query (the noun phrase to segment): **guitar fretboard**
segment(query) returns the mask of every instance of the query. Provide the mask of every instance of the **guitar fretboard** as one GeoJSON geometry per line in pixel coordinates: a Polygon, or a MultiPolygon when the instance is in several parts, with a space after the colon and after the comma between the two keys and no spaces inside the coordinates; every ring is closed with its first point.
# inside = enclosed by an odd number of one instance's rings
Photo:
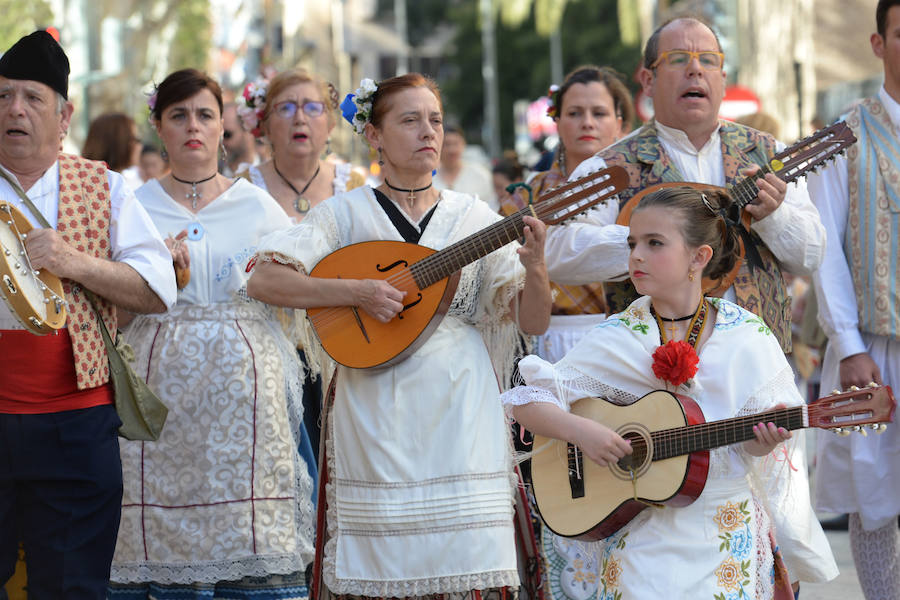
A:
{"type": "Polygon", "coordinates": [[[653,460],[662,460],[695,452],[719,447],[749,440],[755,438],[752,427],[761,422],[765,423],[772,422],[777,426],[792,430],[804,428],[803,407],[793,407],[719,421],[657,431],[651,434],[654,451],[653,460]]]}
{"type": "Polygon", "coordinates": [[[530,215],[530,210],[526,208],[458,242],[415,263],[409,267],[419,289],[423,289],[451,275],[465,266],[521,237],[525,226],[522,216],[530,215]]]}

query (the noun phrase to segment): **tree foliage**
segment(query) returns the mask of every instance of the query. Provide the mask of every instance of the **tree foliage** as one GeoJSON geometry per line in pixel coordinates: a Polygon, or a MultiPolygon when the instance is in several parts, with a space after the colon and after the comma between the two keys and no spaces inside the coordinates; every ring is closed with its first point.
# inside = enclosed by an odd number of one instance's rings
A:
{"type": "Polygon", "coordinates": [[[185,0],[179,7],[175,17],[178,23],[169,58],[170,71],[191,67],[205,70],[209,61],[209,55],[212,44],[212,22],[210,16],[210,5],[209,0],[185,0]]]}
{"type": "MultiPolygon", "coordinates": [[[[482,76],[482,39],[479,21],[478,0],[419,0],[408,3],[408,28],[410,45],[419,45],[441,25],[451,24],[455,29],[454,39],[437,72],[430,73],[441,85],[447,119],[459,122],[464,128],[470,141],[479,141],[484,117],[484,80],[482,76]]],[[[502,142],[504,147],[511,147],[513,140],[513,102],[520,99],[534,100],[546,93],[551,82],[550,40],[538,33],[535,21],[535,8],[533,3],[528,15],[518,26],[509,27],[501,18],[496,19],[496,41],[502,142]]],[[[560,25],[564,73],[584,64],[609,65],[622,73],[630,89],[637,91],[638,87],[632,77],[640,62],[640,47],[623,44],[620,38],[617,14],[617,0],[568,0],[560,25]]],[[[381,0],[380,7],[390,12],[393,6],[393,0],[381,0]]]]}
{"type": "Polygon", "coordinates": [[[54,26],[52,11],[48,3],[44,0],[33,0],[26,2],[19,0],[0,0],[0,38],[0,53],[4,52],[12,46],[19,39],[41,27],[54,26]]]}

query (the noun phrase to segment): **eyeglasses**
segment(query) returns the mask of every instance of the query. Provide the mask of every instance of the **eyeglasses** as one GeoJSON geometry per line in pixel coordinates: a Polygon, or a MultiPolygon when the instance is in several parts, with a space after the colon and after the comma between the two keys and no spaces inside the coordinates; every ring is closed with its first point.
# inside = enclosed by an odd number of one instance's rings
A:
{"type": "Polygon", "coordinates": [[[272,112],[279,117],[285,119],[292,119],[296,114],[298,109],[302,109],[303,113],[312,118],[319,117],[324,113],[325,107],[324,102],[314,101],[306,101],[302,104],[292,101],[284,101],[274,105],[272,112]]]}
{"type": "Polygon", "coordinates": [[[694,58],[697,58],[702,68],[706,70],[716,70],[721,69],[724,59],[724,54],[720,52],[710,51],[704,51],[696,52],[685,50],[673,50],[660,53],[658,58],[650,67],[652,70],[664,61],[670,66],[683,68],[687,67],[694,58]]]}

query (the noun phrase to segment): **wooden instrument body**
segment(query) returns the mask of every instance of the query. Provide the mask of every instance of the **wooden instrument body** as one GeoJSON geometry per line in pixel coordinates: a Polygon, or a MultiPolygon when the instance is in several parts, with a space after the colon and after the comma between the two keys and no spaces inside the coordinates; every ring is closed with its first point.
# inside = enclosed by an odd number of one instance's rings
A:
{"type": "Polygon", "coordinates": [[[0,258],[0,293],[14,314],[26,329],[37,335],[45,335],[63,327],[66,323],[67,313],[62,284],[59,278],[45,269],[36,274],[31,272],[24,248],[24,237],[34,228],[26,217],[14,206],[4,201],[0,201],[0,243],[2,247],[0,258]]]}
{"type": "Polygon", "coordinates": [[[389,241],[367,241],[346,246],[324,257],[310,273],[310,277],[388,280],[395,288],[406,293],[402,301],[405,308],[390,322],[382,323],[364,311],[348,307],[325,307],[308,309],[307,314],[323,347],[330,356],[345,366],[356,368],[386,367],[400,362],[416,351],[439,325],[450,305],[459,280],[459,272],[421,290],[407,268],[412,264],[434,253],[433,249],[407,242],[389,241]]]}
{"type": "Polygon", "coordinates": [[[703,492],[709,468],[709,449],[755,439],[753,426],[760,422],[770,422],[791,431],[808,427],[827,429],[844,436],[869,429],[881,433],[893,419],[897,404],[891,388],[872,383],[861,389],[855,386],[801,406],[771,409],[761,413],[707,422],[695,400],[662,390],[651,392],[630,406],[618,406],[598,398],[584,398],[572,404],[572,413],[604,424],[631,442],[633,454],[602,468],[569,443],[536,435],[532,457],[532,482],[535,499],[541,517],[550,529],[559,535],[589,540],[604,538],[618,531],[651,502],[675,506],[687,506],[703,492]]]}
{"type": "MultiPolygon", "coordinates": [[[[687,182],[665,182],[647,187],[636,194],[622,207],[617,218],[617,224],[629,226],[632,214],[642,198],[661,189],[683,187],[687,187],[702,191],[719,191],[729,193],[726,188],[718,186],[687,182]]],[[[726,290],[730,288],[737,276],[744,260],[738,260],[733,268],[723,277],[719,279],[712,279],[704,277],[702,283],[704,294],[712,296],[722,296],[726,290]]],[[[751,219],[749,213],[743,211],[741,220],[746,230],[750,231],[751,219]]],[[[743,240],[739,238],[740,257],[743,258],[745,251],[743,240]]]]}
{"type": "MultiPolygon", "coordinates": [[[[634,500],[635,489],[629,473],[617,464],[602,467],[585,456],[582,461],[584,496],[573,499],[573,487],[570,479],[567,442],[535,435],[532,459],[532,482],[538,510],[546,525],[557,535],[591,541],[605,538],[619,530],[648,505],[634,500]]],[[[571,412],[603,424],[627,439],[637,437],[646,438],[648,451],[642,458],[633,453],[637,495],[640,500],[674,506],[685,506],[697,499],[704,489],[709,467],[709,451],[702,451],[654,462],[650,432],[706,422],[699,407],[691,398],[679,397],[681,403],[669,394],[654,392],[627,406],[618,406],[597,398],[585,398],[572,404],[571,412]]]]}
{"type": "Polygon", "coordinates": [[[440,250],[433,250],[410,243],[391,241],[369,241],[346,246],[323,258],[310,273],[311,278],[380,279],[405,293],[403,310],[388,323],[381,323],[355,307],[318,307],[306,310],[318,338],[326,352],[338,363],[351,368],[374,368],[396,364],[417,350],[437,327],[450,305],[458,283],[461,268],[521,238],[525,227],[524,216],[532,216],[549,225],[560,223],[612,197],[623,189],[628,182],[626,170],[616,166],[600,170],[547,191],[534,202],[514,214],[493,223],[479,231],[440,250]]]}

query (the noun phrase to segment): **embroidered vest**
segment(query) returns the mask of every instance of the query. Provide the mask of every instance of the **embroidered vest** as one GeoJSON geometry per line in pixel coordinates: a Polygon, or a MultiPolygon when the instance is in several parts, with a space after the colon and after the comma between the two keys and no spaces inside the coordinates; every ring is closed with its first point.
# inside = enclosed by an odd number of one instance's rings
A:
{"type": "MultiPolygon", "coordinates": [[[[109,188],[105,164],[72,155],[60,154],[58,159],[59,167],[58,232],[65,241],[78,250],[98,258],[110,259],[112,251],[110,241],[110,207],[109,188]]],[[[63,287],[68,304],[67,328],[71,339],[78,389],[85,389],[99,386],[110,380],[107,355],[95,312],[84,294],[80,284],[68,279],[62,279],[63,287]]],[[[100,297],[100,310],[109,331],[114,337],[116,330],[116,320],[113,306],[100,297]]]]}
{"type": "Polygon", "coordinates": [[[853,280],[857,304],[860,330],[897,339],[900,315],[897,286],[900,279],[900,265],[897,260],[900,235],[900,144],[897,133],[885,108],[877,98],[866,98],[847,115],[846,121],[859,142],[849,147],[847,156],[849,199],[848,223],[843,242],[843,246],[853,280]]]}
{"type": "MultiPolygon", "coordinates": [[[[751,231],[763,263],[763,269],[756,268],[751,271],[746,261],[742,264],[733,285],[736,295],[737,304],[763,318],[778,340],[785,354],[791,351],[791,301],[778,261],[757,235],[751,231]]],[[[654,120],[638,132],[600,153],[608,165],[622,165],[629,174],[629,187],[618,195],[621,207],[634,195],[645,188],[659,183],[685,181],[676,166],[666,154],[658,138],[654,120]]],[[[775,140],[771,136],[738,124],[723,121],[719,130],[722,145],[723,167],[726,185],[731,186],[741,179],[740,170],[753,165],[764,165],[775,152],[775,140]]],[[[611,314],[625,309],[638,295],[630,281],[622,282],[605,282],[606,300],[611,314]]]]}

